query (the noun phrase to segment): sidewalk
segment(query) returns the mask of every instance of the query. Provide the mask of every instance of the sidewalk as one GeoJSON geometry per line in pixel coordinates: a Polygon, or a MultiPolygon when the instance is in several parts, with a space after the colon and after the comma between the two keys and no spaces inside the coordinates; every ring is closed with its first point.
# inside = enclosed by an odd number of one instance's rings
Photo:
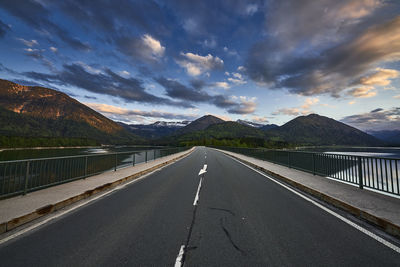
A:
{"type": "Polygon", "coordinates": [[[362,190],[357,187],[353,186],[321,176],[315,175],[269,162],[257,159],[240,154],[222,150],[215,149],[233,157],[251,166],[261,170],[268,174],[270,174],[299,189],[314,196],[315,197],[331,204],[371,223],[380,227],[387,232],[400,238],[400,199],[367,190],[362,190]]]}
{"type": "Polygon", "coordinates": [[[60,209],[71,204],[100,192],[107,190],[127,181],[135,179],[143,175],[177,160],[191,153],[195,149],[192,149],[160,158],[146,163],[142,163],[132,167],[123,168],[116,171],[105,172],[101,174],[59,185],[36,191],[30,193],[2,200],[0,200],[0,234],[13,229],[23,224],[60,209]]]}

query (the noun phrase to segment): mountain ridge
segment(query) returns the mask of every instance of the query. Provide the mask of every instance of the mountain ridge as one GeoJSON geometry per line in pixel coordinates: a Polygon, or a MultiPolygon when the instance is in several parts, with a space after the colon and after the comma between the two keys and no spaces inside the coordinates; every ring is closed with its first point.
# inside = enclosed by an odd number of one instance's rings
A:
{"type": "Polygon", "coordinates": [[[0,107],[3,109],[2,114],[8,118],[10,126],[2,123],[0,131],[4,135],[11,136],[15,136],[58,137],[84,138],[93,139],[103,143],[126,142],[135,142],[141,139],[130,133],[117,123],[109,119],[85,105],[63,93],[52,89],[38,86],[24,86],[5,80],[0,79],[0,107]],[[20,120],[25,121],[25,124],[21,125],[20,120]]]}

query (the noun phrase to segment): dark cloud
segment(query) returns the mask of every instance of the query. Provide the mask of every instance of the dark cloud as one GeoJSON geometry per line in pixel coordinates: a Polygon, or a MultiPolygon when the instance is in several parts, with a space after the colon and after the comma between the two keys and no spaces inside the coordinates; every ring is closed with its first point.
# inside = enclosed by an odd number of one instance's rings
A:
{"type": "Polygon", "coordinates": [[[400,130],[400,107],[396,107],[394,108],[386,110],[379,108],[367,113],[358,114],[345,117],[341,120],[343,122],[363,130],[372,130],[376,131],[381,130],[400,130]]]}
{"type": "Polygon", "coordinates": [[[212,96],[211,96],[205,92],[193,89],[184,85],[179,82],[174,80],[170,80],[163,77],[161,77],[156,79],[157,82],[164,87],[166,91],[168,96],[185,101],[196,102],[209,102],[212,100],[212,96]]]}
{"type": "Polygon", "coordinates": [[[8,0],[2,0],[0,3],[0,7],[9,12],[9,13],[25,22],[28,25],[39,31],[44,32],[48,32],[54,34],[67,44],[75,49],[86,51],[90,50],[90,46],[73,37],[64,29],[60,27],[54,23],[50,20],[51,12],[47,8],[37,1],[31,0],[18,1],[8,0]]]}
{"type": "Polygon", "coordinates": [[[55,71],[56,70],[52,62],[46,58],[43,54],[44,51],[43,50],[35,49],[27,48],[29,49],[25,49],[25,55],[39,61],[42,64],[46,67],[50,69],[51,71],[55,71]]]}
{"type": "Polygon", "coordinates": [[[0,38],[3,38],[5,35],[10,29],[10,28],[7,24],[3,23],[0,19],[0,38]]]}
{"type": "Polygon", "coordinates": [[[237,26],[238,17],[245,18],[254,15],[255,12],[264,8],[264,1],[260,0],[236,0],[214,1],[196,1],[174,0],[169,2],[171,2],[174,8],[180,16],[183,28],[189,33],[193,35],[204,35],[208,37],[210,36],[210,32],[220,33],[227,29],[232,29],[228,26],[237,26]]]}
{"type": "Polygon", "coordinates": [[[19,73],[11,69],[6,67],[2,64],[0,62],[0,72],[4,72],[12,75],[17,76],[19,75],[19,73]]]}
{"type": "Polygon", "coordinates": [[[141,80],[133,78],[125,78],[115,73],[109,69],[105,69],[104,72],[99,72],[95,73],[87,71],[81,64],[71,64],[69,65],[64,65],[61,72],[54,74],[49,74],[34,72],[26,72],[22,74],[27,77],[39,81],[43,81],[49,83],[53,83],[65,86],[73,86],[85,89],[92,92],[111,96],[118,97],[128,102],[138,102],[145,103],[177,106],[184,107],[191,107],[193,106],[186,103],[175,101],[169,99],[156,96],[149,93],[145,89],[141,80]]]}
{"type": "Polygon", "coordinates": [[[255,112],[256,104],[253,99],[248,99],[244,97],[231,97],[224,95],[211,95],[201,89],[198,85],[202,83],[197,80],[192,80],[192,86],[194,87],[189,87],[177,81],[164,78],[165,77],[160,77],[155,79],[158,83],[164,87],[168,96],[175,99],[179,99],[185,102],[196,103],[207,103],[222,108],[226,110],[232,114],[249,114],[255,112]],[[197,85],[197,89],[193,85],[193,81],[195,86],[197,85]]]}
{"type": "Polygon", "coordinates": [[[379,108],[372,110],[371,113],[374,113],[379,112],[384,110],[382,108],[379,108]]]}
{"type": "Polygon", "coordinates": [[[198,115],[190,114],[183,114],[163,111],[157,110],[148,111],[136,110],[132,110],[113,106],[105,104],[89,103],[85,103],[90,107],[106,115],[110,116],[114,119],[122,121],[127,121],[138,120],[138,117],[151,118],[159,118],[171,120],[192,120],[198,117],[198,115]]]}
{"type": "Polygon", "coordinates": [[[165,51],[165,47],[160,43],[160,41],[147,34],[140,37],[122,37],[116,40],[116,44],[118,48],[121,53],[126,55],[132,60],[136,61],[138,60],[155,65],[160,62],[160,61],[163,56],[165,51]]]}
{"type": "Polygon", "coordinates": [[[134,25],[143,31],[155,35],[165,35],[170,33],[172,24],[174,17],[168,15],[164,7],[153,0],[137,1],[113,0],[115,1],[103,0],[96,1],[96,4],[89,0],[66,0],[59,3],[61,10],[81,24],[85,24],[107,34],[109,41],[115,40],[121,32],[125,34],[129,31],[127,25],[134,25]]]}
{"type": "Polygon", "coordinates": [[[349,1],[335,1],[290,0],[286,1],[272,1],[267,17],[266,26],[269,37],[254,45],[250,50],[246,62],[247,75],[253,80],[259,83],[275,89],[287,88],[290,92],[303,95],[330,94],[338,98],[342,91],[350,87],[373,67],[382,62],[394,61],[400,48],[400,16],[394,12],[385,12],[381,10],[395,9],[400,11],[400,5],[393,2],[383,5],[378,1],[355,0],[349,1]],[[324,14],[319,16],[315,14],[324,14]]]}
{"type": "Polygon", "coordinates": [[[95,100],[98,98],[93,96],[88,96],[86,95],[83,97],[87,99],[95,100]]]}
{"type": "Polygon", "coordinates": [[[194,79],[190,81],[191,86],[196,89],[199,90],[207,86],[207,83],[204,81],[200,79],[194,79]]]}

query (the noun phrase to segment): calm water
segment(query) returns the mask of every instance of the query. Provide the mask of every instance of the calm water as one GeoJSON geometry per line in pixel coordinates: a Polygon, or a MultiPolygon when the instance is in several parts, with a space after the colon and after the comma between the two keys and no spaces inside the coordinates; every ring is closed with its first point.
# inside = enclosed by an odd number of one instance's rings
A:
{"type": "Polygon", "coordinates": [[[322,152],[329,153],[347,155],[366,156],[375,157],[380,157],[395,158],[400,159],[400,147],[392,147],[388,148],[384,147],[309,147],[305,148],[298,149],[303,151],[322,152]]]}
{"type": "Polygon", "coordinates": [[[0,161],[16,160],[38,158],[56,157],[69,156],[92,154],[103,153],[118,152],[133,151],[150,149],[155,147],[150,147],[139,146],[141,147],[133,146],[124,146],[118,147],[109,147],[87,148],[71,148],[49,149],[32,149],[10,150],[6,150],[0,151],[0,161]]]}

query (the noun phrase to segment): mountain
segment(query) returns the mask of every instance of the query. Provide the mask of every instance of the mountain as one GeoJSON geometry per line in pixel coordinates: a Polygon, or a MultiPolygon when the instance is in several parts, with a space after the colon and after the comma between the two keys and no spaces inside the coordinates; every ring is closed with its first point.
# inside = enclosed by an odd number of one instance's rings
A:
{"type": "Polygon", "coordinates": [[[127,131],[120,125],[65,94],[55,90],[37,86],[24,86],[8,81],[0,79],[0,96],[1,118],[0,132],[2,136],[37,137],[45,137],[54,138],[58,137],[79,138],[84,138],[98,141],[100,143],[114,144],[129,143],[141,141],[141,139],[127,131]]]}
{"type": "Polygon", "coordinates": [[[205,129],[211,125],[221,123],[225,121],[217,117],[211,115],[207,115],[193,121],[186,126],[180,129],[176,132],[177,135],[181,135],[187,133],[204,130],[205,129]]]}
{"type": "Polygon", "coordinates": [[[366,132],[371,135],[389,144],[396,145],[400,145],[400,130],[383,130],[379,131],[371,130],[367,130],[366,132]]]}
{"type": "Polygon", "coordinates": [[[189,124],[191,121],[170,122],[160,121],[154,122],[156,123],[146,125],[142,124],[133,124],[127,125],[129,124],[119,123],[119,124],[132,133],[141,137],[149,139],[156,139],[173,134],[179,129],[189,124]]]}
{"type": "Polygon", "coordinates": [[[314,114],[306,116],[300,116],[279,127],[269,130],[265,132],[267,138],[271,140],[276,140],[305,145],[348,145],[373,146],[382,145],[383,142],[370,135],[350,126],[330,118],[314,114]]]}
{"type": "Polygon", "coordinates": [[[211,125],[205,129],[200,131],[191,132],[183,135],[178,138],[181,140],[191,140],[213,138],[217,139],[226,138],[232,139],[233,138],[264,138],[264,133],[256,128],[238,123],[233,121],[225,121],[220,123],[211,125]]]}
{"type": "Polygon", "coordinates": [[[202,130],[192,131],[185,133],[178,134],[179,131],[174,135],[163,140],[166,143],[172,144],[201,145],[223,145],[244,146],[257,147],[265,145],[264,133],[257,128],[245,125],[232,121],[224,121],[212,124],[202,130]]]}
{"type": "Polygon", "coordinates": [[[179,128],[184,127],[191,123],[191,121],[188,121],[186,120],[184,121],[167,122],[165,121],[158,121],[150,125],[154,127],[160,127],[175,128],[179,128]]]}
{"type": "Polygon", "coordinates": [[[256,128],[261,128],[265,125],[263,124],[255,123],[250,121],[238,119],[236,122],[240,124],[256,128]]]}
{"type": "Polygon", "coordinates": [[[274,124],[266,124],[268,125],[263,125],[260,129],[260,130],[267,131],[271,129],[273,129],[279,127],[278,125],[274,124]]]}

